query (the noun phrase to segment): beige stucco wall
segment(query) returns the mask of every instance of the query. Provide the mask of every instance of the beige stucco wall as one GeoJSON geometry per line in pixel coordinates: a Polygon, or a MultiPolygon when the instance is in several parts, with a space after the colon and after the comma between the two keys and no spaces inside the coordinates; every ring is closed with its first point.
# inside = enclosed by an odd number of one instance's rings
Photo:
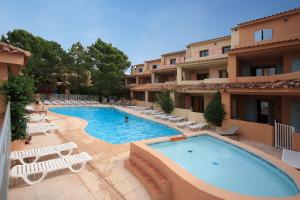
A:
{"type": "Polygon", "coordinates": [[[231,31],[231,48],[235,48],[237,44],[238,45],[239,43],[239,30],[237,28],[233,28],[231,31]]]}
{"type": "Polygon", "coordinates": [[[187,62],[191,61],[202,60],[208,59],[219,58],[227,57],[227,54],[222,54],[222,47],[231,45],[231,40],[229,39],[222,39],[224,40],[212,41],[211,42],[196,44],[192,45],[191,44],[187,50],[186,56],[186,60],[187,62]],[[203,50],[209,50],[209,56],[205,57],[200,57],[199,52],[203,50]]]}
{"type": "Polygon", "coordinates": [[[288,15],[277,18],[271,20],[259,22],[260,23],[251,24],[239,27],[239,46],[246,46],[254,43],[258,43],[259,42],[254,42],[254,32],[263,29],[272,29],[273,31],[273,36],[272,40],[268,40],[267,42],[279,40],[284,40],[286,39],[300,37],[300,13],[298,10],[298,13],[292,14],[293,15],[289,14],[288,15]],[[286,21],[285,19],[286,16],[286,21]]]}
{"type": "Polygon", "coordinates": [[[184,62],[185,57],[185,53],[177,53],[179,54],[166,55],[162,55],[161,58],[161,67],[171,66],[170,65],[170,60],[172,59],[176,59],[176,63],[180,63],[184,62]]]}

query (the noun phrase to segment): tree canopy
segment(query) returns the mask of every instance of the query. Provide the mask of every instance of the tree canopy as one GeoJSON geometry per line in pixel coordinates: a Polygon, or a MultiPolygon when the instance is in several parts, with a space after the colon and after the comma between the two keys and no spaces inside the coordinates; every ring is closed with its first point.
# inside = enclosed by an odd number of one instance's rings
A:
{"type": "Polygon", "coordinates": [[[103,42],[100,38],[94,43],[88,47],[87,59],[90,67],[91,67],[91,71],[93,86],[99,96],[107,96],[116,94],[121,88],[123,84],[124,73],[130,65],[128,58],[124,53],[115,47],[110,44],[103,42]]]}
{"type": "Polygon", "coordinates": [[[22,29],[16,29],[1,36],[1,41],[29,51],[30,51],[32,55],[29,60],[27,66],[23,71],[24,75],[33,78],[35,86],[39,92],[44,93],[52,92],[59,93],[64,93],[65,88],[69,90],[73,93],[86,94],[97,94],[103,96],[122,94],[123,88],[123,79],[124,73],[130,65],[128,58],[123,52],[112,45],[113,44],[106,43],[100,39],[97,39],[92,45],[85,47],[79,42],[74,43],[67,51],[63,49],[61,45],[54,41],[50,41],[34,35],[22,29]]]}
{"type": "Polygon", "coordinates": [[[57,79],[63,79],[61,77],[64,73],[64,62],[66,58],[67,54],[63,49],[57,42],[51,41],[46,40],[40,37],[34,35],[24,30],[16,29],[7,33],[6,36],[2,35],[1,40],[6,43],[11,44],[17,47],[30,51],[32,55],[29,60],[27,67],[23,70],[24,74],[29,76],[33,78],[36,86],[38,90],[44,89],[49,88],[47,89],[55,88],[57,83],[57,79]]]}

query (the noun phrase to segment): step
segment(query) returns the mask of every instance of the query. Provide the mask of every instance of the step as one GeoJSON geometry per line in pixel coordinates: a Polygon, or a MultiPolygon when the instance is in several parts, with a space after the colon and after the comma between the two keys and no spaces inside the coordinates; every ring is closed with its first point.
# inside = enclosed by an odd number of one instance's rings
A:
{"type": "Polygon", "coordinates": [[[166,178],[156,167],[146,160],[142,158],[137,155],[131,155],[131,161],[133,162],[146,173],[149,175],[151,175],[151,177],[155,182],[163,193],[167,192],[168,194],[170,186],[170,185],[167,179],[166,178]]]}
{"type": "Polygon", "coordinates": [[[141,182],[148,191],[152,199],[153,200],[164,200],[163,197],[161,190],[158,187],[151,177],[149,176],[144,172],[135,164],[129,160],[125,160],[125,167],[135,175],[141,182]]]}

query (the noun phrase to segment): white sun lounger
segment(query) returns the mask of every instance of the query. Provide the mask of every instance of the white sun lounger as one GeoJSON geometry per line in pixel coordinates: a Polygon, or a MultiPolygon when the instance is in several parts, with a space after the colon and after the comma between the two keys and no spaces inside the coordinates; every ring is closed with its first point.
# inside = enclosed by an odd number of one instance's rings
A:
{"type": "Polygon", "coordinates": [[[61,157],[70,156],[73,150],[73,149],[77,148],[77,145],[75,143],[71,142],[70,142],[68,143],[67,143],[45,147],[32,149],[20,151],[15,151],[11,152],[10,157],[11,160],[19,160],[22,164],[26,164],[33,163],[37,162],[40,157],[56,154],[60,156],[61,157]],[[27,159],[25,158],[34,158],[34,160],[33,161],[28,163],[23,159],[27,159]],[[64,151],[68,151],[69,152],[63,155],[62,152],[64,151]]]}
{"type": "Polygon", "coordinates": [[[165,113],[161,111],[154,111],[156,112],[152,112],[151,115],[160,115],[165,113]]]}
{"type": "Polygon", "coordinates": [[[183,117],[178,117],[172,116],[174,117],[170,117],[168,120],[172,122],[179,122],[185,120],[185,118],[183,117]]]}
{"type": "Polygon", "coordinates": [[[154,110],[142,110],[141,113],[146,114],[152,113],[154,110]]]}
{"type": "Polygon", "coordinates": [[[187,126],[187,128],[191,129],[192,130],[200,130],[206,127],[207,125],[207,123],[198,123],[196,124],[187,126]]]}
{"type": "Polygon", "coordinates": [[[36,109],[29,105],[25,107],[25,110],[29,112],[36,112],[36,109]]]}
{"type": "Polygon", "coordinates": [[[158,119],[164,116],[166,116],[166,114],[155,114],[157,115],[153,115],[153,117],[158,119]]]}
{"type": "Polygon", "coordinates": [[[283,149],[282,157],[282,161],[286,163],[292,167],[297,168],[295,169],[300,169],[300,152],[293,151],[291,150],[283,149]]]}
{"type": "Polygon", "coordinates": [[[163,120],[167,120],[171,117],[174,117],[171,115],[165,114],[167,115],[162,115],[160,118],[163,120]]]}
{"type": "Polygon", "coordinates": [[[27,126],[26,131],[28,134],[28,135],[32,135],[38,133],[43,133],[48,135],[49,134],[54,130],[58,128],[53,124],[51,123],[45,123],[29,124],[28,122],[27,126]]]}
{"type": "Polygon", "coordinates": [[[32,122],[40,122],[48,120],[48,118],[44,115],[29,115],[29,121],[32,122]]]}
{"type": "Polygon", "coordinates": [[[46,105],[50,105],[52,103],[48,100],[45,100],[42,102],[46,105]]]}
{"type": "Polygon", "coordinates": [[[35,163],[22,165],[18,165],[14,166],[11,170],[11,177],[19,178],[20,176],[27,184],[32,185],[41,182],[46,176],[48,173],[56,171],[63,169],[68,169],[73,172],[80,172],[85,166],[87,162],[91,160],[91,156],[87,153],[83,152],[82,153],[64,157],[62,158],[54,159],[35,163]],[[31,175],[36,175],[41,173],[41,177],[37,180],[33,181],[29,179],[30,174],[31,175]],[[76,164],[81,164],[80,169],[76,169],[72,166],[76,164]]]}
{"type": "Polygon", "coordinates": [[[195,124],[196,123],[192,121],[184,121],[186,122],[181,122],[177,123],[177,126],[180,128],[184,128],[191,125],[195,124]]]}

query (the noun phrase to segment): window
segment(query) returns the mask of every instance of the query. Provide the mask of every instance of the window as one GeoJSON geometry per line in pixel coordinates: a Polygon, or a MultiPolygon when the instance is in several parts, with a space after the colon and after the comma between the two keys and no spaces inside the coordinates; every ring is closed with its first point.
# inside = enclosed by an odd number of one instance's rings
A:
{"type": "Polygon", "coordinates": [[[222,47],[222,54],[226,54],[231,48],[231,46],[226,46],[222,47]]]}
{"type": "Polygon", "coordinates": [[[264,30],[259,30],[254,33],[254,37],[255,41],[259,41],[268,40],[272,39],[272,29],[262,29],[264,30]]]}
{"type": "Polygon", "coordinates": [[[141,72],[144,70],[141,68],[139,68],[138,71],[141,72]]]}
{"type": "Polygon", "coordinates": [[[154,65],[152,65],[152,69],[157,69],[158,68],[156,64],[154,65]]]}
{"type": "Polygon", "coordinates": [[[176,59],[170,59],[170,65],[175,65],[176,63],[176,59]]]}
{"type": "Polygon", "coordinates": [[[272,108],[272,102],[270,101],[258,100],[257,103],[257,122],[259,123],[263,123],[267,124],[268,123],[272,123],[273,118],[274,117],[270,115],[273,113],[272,108]]]}
{"type": "Polygon", "coordinates": [[[292,59],[292,72],[300,71],[300,58],[294,58],[296,59],[292,59]]]}
{"type": "Polygon", "coordinates": [[[200,51],[200,57],[204,57],[209,56],[209,51],[207,50],[202,50],[204,51],[200,51]]]}
{"type": "Polygon", "coordinates": [[[259,66],[261,67],[257,67],[251,68],[251,76],[266,76],[275,75],[276,73],[276,66],[259,66]]]}
{"type": "Polygon", "coordinates": [[[201,73],[197,74],[197,80],[203,80],[208,78],[209,74],[205,73],[203,73],[199,74],[201,73]]]}
{"type": "Polygon", "coordinates": [[[228,78],[228,75],[227,70],[220,70],[219,73],[219,78],[228,78]]]}

